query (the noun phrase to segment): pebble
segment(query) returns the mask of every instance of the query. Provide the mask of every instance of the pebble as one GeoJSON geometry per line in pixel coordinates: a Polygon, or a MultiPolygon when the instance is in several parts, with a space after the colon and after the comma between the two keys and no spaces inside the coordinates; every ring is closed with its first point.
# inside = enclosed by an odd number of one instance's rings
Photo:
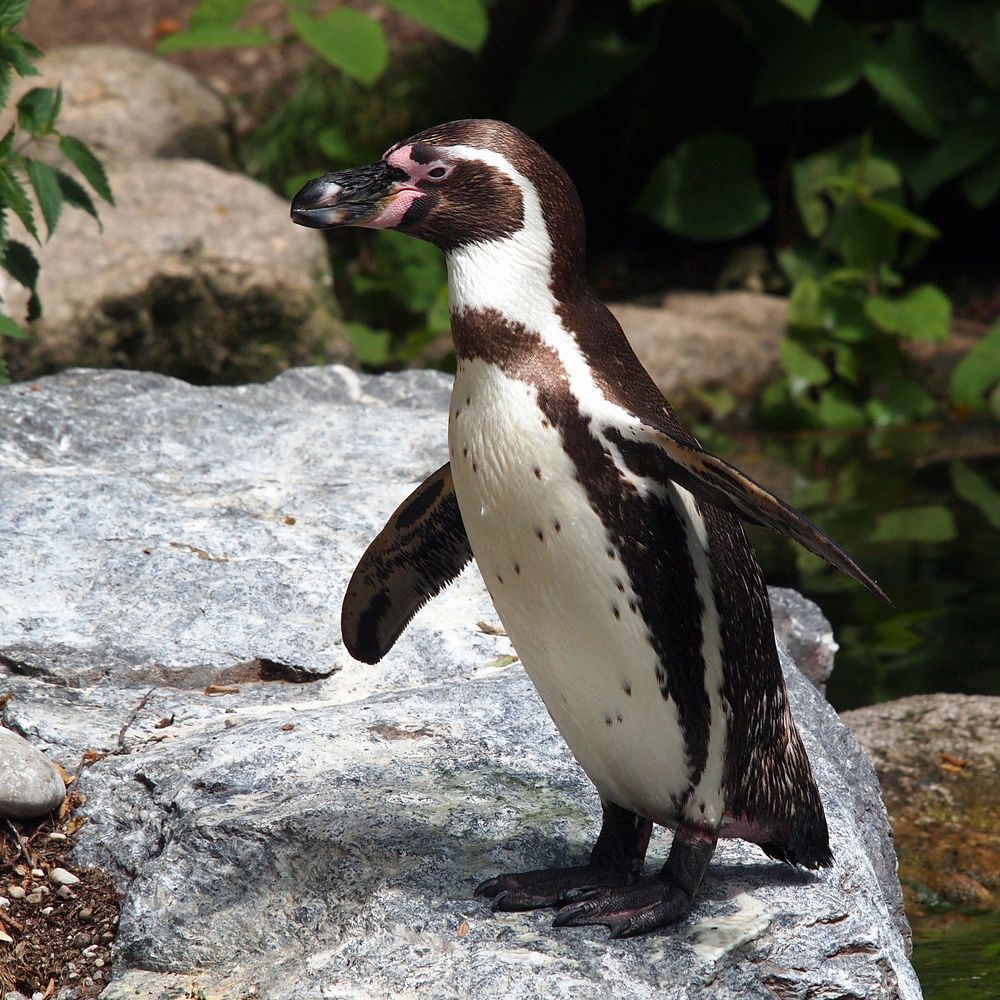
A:
{"type": "Polygon", "coordinates": [[[82,921],[89,922],[93,917],[93,913],[92,909],[88,907],[85,907],[80,910],[79,916],[82,921]]]}
{"type": "Polygon", "coordinates": [[[52,881],[61,886],[68,886],[77,884],[81,881],[77,876],[62,868],[59,867],[51,869],[49,873],[49,877],[52,881]]]}
{"type": "Polygon", "coordinates": [[[57,896],[63,899],[69,899],[76,898],[68,886],[62,884],[56,891],[57,896]]]}
{"type": "Polygon", "coordinates": [[[7,890],[9,896],[14,899],[22,899],[26,896],[26,891],[22,886],[12,885],[7,890]]]}
{"type": "Polygon", "coordinates": [[[14,939],[4,931],[0,929],[0,942],[8,944],[14,944],[14,939]]]}
{"type": "Polygon", "coordinates": [[[59,807],[65,798],[66,790],[61,774],[49,759],[22,737],[8,729],[0,728],[0,774],[5,775],[0,791],[0,815],[23,819],[41,816],[59,807]]]}
{"type": "Polygon", "coordinates": [[[25,897],[26,901],[27,902],[35,904],[42,902],[42,893],[40,889],[35,889],[25,897]]]}
{"type": "Polygon", "coordinates": [[[54,908],[52,906],[48,906],[41,909],[40,912],[43,915],[47,916],[52,913],[54,908]]]}
{"type": "Polygon", "coordinates": [[[22,877],[28,875],[28,868],[22,864],[18,864],[14,869],[15,873],[22,877]]]}
{"type": "Polygon", "coordinates": [[[103,968],[105,963],[103,959],[99,958],[95,958],[93,963],[95,968],[99,969],[103,968]]]}
{"type": "Polygon", "coordinates": [[[31,868],[31,875],[37,878],[42,878],[45,874],[43,870],[39,868],[31,868]]]}
{"type": "Polygon", "coordinates": [[[63,841],[67,840],[66,834],[56,831],[48,834],[48,839],[54,841],[63,841]]]}
{"type": "Polygon", "coordinates": [[[0,896],[0,909],[9,909],[10,905],[10,901],[8,897],[0,896]]]}

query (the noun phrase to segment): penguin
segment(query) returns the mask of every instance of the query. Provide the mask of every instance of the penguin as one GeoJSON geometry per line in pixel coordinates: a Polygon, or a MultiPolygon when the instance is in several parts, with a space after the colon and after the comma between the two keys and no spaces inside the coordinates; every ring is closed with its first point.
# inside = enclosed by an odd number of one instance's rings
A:
{"type": "Polygon", "coordinates": [[[457,370],[448,418],[448,461],[405,499],[361,558],[347,588],[342,611],[342,638],[352,657],[371,664],[384,657],[418,609],[475,560],[513,646],[560,733],[598,792],[604,817],[587,862],[570,868],[500,874],[475,888],[498,912],[556,907],[555,926],[603,924],[614,937],[629,937],[674,923],[689,913],[719,838],[738,837],[758,845],[768,857],[813,870],[832,865],[825,813],[805,750],[789,709],[763,577],[741,521],[762,525],[791,537],[883,598],[883,590],[848,554],[806,518],[735,467],[703,449],[672,409],[585,278],[585,218],[575,186],[557,162],[523,132],[498,120],[463,120],[432,127],[390,147],[377,163],[327,174],[304,185],[291,204],[292,221],[316,229],[346,226],[398,230],[438,246],[445,253],[457,370]],[[674,830],[667,860],[658,873],[644,873],[645,854],[654,823],[674,830]]]}

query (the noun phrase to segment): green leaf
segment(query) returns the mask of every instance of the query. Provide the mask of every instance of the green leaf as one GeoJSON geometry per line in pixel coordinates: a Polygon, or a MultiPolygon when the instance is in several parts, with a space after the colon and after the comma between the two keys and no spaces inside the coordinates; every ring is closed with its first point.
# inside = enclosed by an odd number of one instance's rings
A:
{"type": "Polygon", "coordinates": [[[82,141],[71,136],[63,136],[59,142],[59,148],[68,159],[78,168],[85,179],[102,199],[114,206],[114,200],[104,168],[100,161],[82,141]]]}
{"type": "Polygon", "coordinates": [[[809,276],[804,276],[796,282],[789,297],[787,322],[792,326],[807,329],[818,329],[822,327],[824,315],[820,285],[815,279],[809,276]]]}
{"type": "Polygon", "coordinates": [[[16,27],[23,17],[26,11],[28,4],[28,0],[4,0],[0,5],[0,31],[8,31],[16,27]]]}
{"type": "Polygon", "coordinates": [[[879,328],[886,332],[923,340],[943,342],[948,336],[952,311],[951,302],[945,294],[933,285],[922,285],[900,298],[892,299],[872,296],[865,304],[865,313],[879,328]]]}
{"type": "Polygon", "coordinates": [[[356,10],[340,6],[321,18],[315,18],[295,8],[289,11],[289,20],[304,42],[330,64],[362,83],[370,85],[382,75],[388,63],[388,50],[384,32],[378,23],[356,10]]]}
{"type": "Polygon", "coordinates": [[[786,338],[779,347],[780,360],[788,376],[793,395],[798,395],[808,387],[825,384],[830,378],[829,370],[823,361],[818,358],[801,343],[790,338],[786,338]]]}
{"type": "Polygon", "coordinates": [[[757,82],[756,99],[759,104],[783,99],[794,101],[835,97],[851,89],[859,80],[871,51],[871,44],[863,26],[853,24],[839,17],[825,6],[810,25],[793,16],[784,17],[768,35],[762,53],[763,59],[757,82]]]}
{"type": "Polygon", "coordinates": [[[958,47],[980,78],[991,88],[1000,87],[1000,26],[995,3],[981,0],[925,0],[923,7],[923,24],[929,31],[939,34],[958,47]]]}
{"type": "Polygon", "coordinates": [[[823,427],[835,430],[846,430],[857,429],[865,426],[867,422],[865,412],[852,401],[846,391],[839,387],[823,388],[816,410],[817,415],[823,427]]]}
{"type": "Polygon", "coordinates": [[[659,3],[663,2],[663,0],[630,0],[630,5],[633,12],[637,14],[659,3]]]}
{"type": "Polygon", "coordinates": [[[869,402],[876,402],[880,405],[872,410],[874,423],[879,426],[910,423],[930,415],[935,410],[935,401],[918,384],[899,372],[898,367],[894,370],[886,373],[881,378],[878,398],[869,402]]]}
{"type": "Polygon", "coordinates": [[[948,67],[941,54],[916,23],[902,20],[893,27],[884,41],[872,51],[864,67],[865,77],[875,90],[912,129],[928,138],[938,138],[942,131],[940,118],[947,110],[948,98],[952,85],[948,67]]]}
{"type": "Polygon", "coordinates": [[[819,7],[822,0],[779,0],[783,5],[807,22],[811,21],[819,7]]]}
{"type": "Polygon", "coordinates": [[[973,207],[977,209],[985,208],[994,202],[1000,194],[1000,147],[962,179],[961,186],[963,193],[973,207]]]}
{"type": "Polygon", "coordinates": [[[875,213],[868,211],[865,203],[850,200],[838,206],[833,216],[828,238],[829,246],[836,251],[850,268],[873,270],[883,263],[894,260],[898,251],[898,237],[895,229],[887,220],[875,213]]]}
{"type": "Polygon", "coordinates": [[[32,88],[22,96],[17,105],[18,125],[24,131],[34,136],[44,135],[51,131],[57,113],[60,100],[56,90],[46,87],[32,88]]]}
{"type": "Polygon", "coordinates": [[[34,218],[34,213],[29,199],[21,183],[8,167],[0,167],[0,203],[10,208],[20,220],[26,229],[34,238],[40,242],[34,218]]]}
{"type": "Polygon", "coordinates": [[[12,151],[14,139],[16,135],[16,126],[11,126],[0,141],[0,162],[7,160],[10,156],[12,151]]]}
{"type": "Polygon", "coordinates": [[[964,499],[978,508],[993,527],[1000,529],[1000,492],[983,476],[973,470],[964,462],[954,461],[950,466],[952,483],[956,493],[964,499]]]}
{"type": "MultiPolygon", "coordinates": [[[[0,357],[0,385],[10,384],[10,375],[8,366],[6,360],[2,357],[0,357]]],[[[0,335],[3,335],[2,323],[0,323],[0,335]]]]}
{"type": "Polygon", "coordinates": [[[531,60],[521,75],[507,111],[508,117],[527,131],[534,133],[567,116],[588,108],[613,91],[637,71],[645,53],[643,46],[627,43],[618,33],[581,29],[568,34],[541,55],[531,60]]]}
{"type": "Polygon", "coordinates": [[[199,27],[210,24],[233,24],[241,18],[249,4],[250,0],[202,0],[192,13],[189,22],[192,27],[199,27]]]}
{"type": "Polygon", "coordinates": [[[10,93],[11,83],[12,79],[10,66],[6,63],[0,61],[0,107],[6,107],[10,93]]]}
{"type": "Polygon", "coordinates": [[[59,189],[66,203],[75,208],[82,209],[100,222],[96,208],[88,192],[73,177],[61,170],[55,169],[55,174],[59,189]]]}
{"type": "Polygon", "coordinates": [[[987,391],[1000,381],[1000,320],[998,320],[981,340],[969,350],[956,367],[951,376],[949,386],[949,395],[955,405],[979,408],[984,405],[984,397],[987,391]]]}
{"type": "Polygon", "coordinates": [[[165,36],[157,45],[157,51],[162,54],[211,48],[259,47],[273,44],[276,40],[258,25],[245,29],[239,29],[227,24],[206,24],[165,36]]]}
{"type": "Polygon", "coordinates": [[[64,200],[56,172],[51,167],[44,163],[32,160],[26,161],[27,173],[46,224],[49,239],[57,226],[64,200]]]}
{"type": "Polygon", "coordinates": [[[673,232],[696,240],[713,241],[731,239],[750,232],[767,219],[771,212],[771,203],[764,191],[756,174],[752,147],[744,138],[728,133],[716,133],[688,140],[660,162],[648,180],[636,207],[656,222],[673,232]]]}
{"type": "Polygon", "coordinates": [[[376,330],[363,323],[357,322],[347,322],[345,326],[353,344],[359,363],[371,367],[380,367],[388,361],[390,356],[391,336],[387,331],[376,330]]]}
{"type": "Polygon", "coordinates": [[[832,179],[840,172],[841,158],[836,152],[824,152],[797,161],[793,166],[792,172],[795,200],[807,232],[811,237],[818,238],[826,231],[830,220],[830,211],[827,197],[832,179]]]}
{"type": "Polygon", "coordinates": [[[907,166],[906,175],[908,183],[919,200],[924,200],[938,187],[980,163],[1000,147],[1000,130],[996,121],[975,119],[965,121],[952,128],[930,149],[907,166]]]}
{"type": "Polygon", "coordinates": [[[3,258],[0,264],[15,280],[31,292],[28,303],[27,314],[29,321],[36,319],[41,313],[41,304],[36,292],[39,269],[39,265],[31,249],[20,241],[10,240],[6,245],[3,258]]]}
{"type": "Polygon", "coordinates": [[[383,0],[385,5],[413,19],[439,36],[459,47],[475,53],[482,47],[488,32],[488,22],[485,8],[480,0],[383,0]]]}
{"type": "Polygon", "coordinates": [[[936,239],[940,237],[941,233],[933,224],[895,203],[880,199],[872,198],[863,202],[863,207],[868,211],[874,213],[887,221],[895,230],[909,232],[924,239],[936,239]]]}
{"type": "MultiPolygon", "coordinates": [[[[6,315],[0,314],[0,336],[4,336],[12,339],[24,339],[29,336],[28,332],[6,315]]],[[[0,382],[5,382],[9,381],[9,372],[2,358],[0,358],[0,382]]]]}
{"type": "Polygon", "coordinates": [[[908,541],[937,543],[949,541],[955,538],[957,533],[951,512],[945,507],[938,505],[928,505],[890,511],[879,516],[872,540],[878,542],[889,542],[908,541]]]}
{"type": "Polygon", "coordinates": [[[40,56],[39,49],[16,34],[11,34],[0,38],[0,63],[9,64],[17,74],[23,77],[38,76],[40,71],[33,65],[31,60],[40,56]]]}

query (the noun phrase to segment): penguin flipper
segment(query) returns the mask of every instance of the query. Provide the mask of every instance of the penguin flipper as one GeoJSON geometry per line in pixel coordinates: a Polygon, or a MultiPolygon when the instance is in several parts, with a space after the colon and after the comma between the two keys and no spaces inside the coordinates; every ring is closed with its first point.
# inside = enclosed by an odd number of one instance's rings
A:
{"type": "Polygon", "coordinates": [[[892,603],[880,586],[850,555],[805,516],[731,464],[695,446],[689,445],[654,427],[644,423],[639,430],[640,437],[659,447],[669,462],[669,477],[701,499],[731,512],[746,521],[766,527],[776,532],[790,537],[860,583],[887,603],[892,603]]]}
{"type": "Polygon", "coordinates": [[[457,502],[449,462],[429,477],[401,503],[362,556],[350,580],[342,607],[341,626],[344,644],[354,658],[370,664],[377,663],[390,649],[416,612],[459,574],[473,556],[457,502]]]}

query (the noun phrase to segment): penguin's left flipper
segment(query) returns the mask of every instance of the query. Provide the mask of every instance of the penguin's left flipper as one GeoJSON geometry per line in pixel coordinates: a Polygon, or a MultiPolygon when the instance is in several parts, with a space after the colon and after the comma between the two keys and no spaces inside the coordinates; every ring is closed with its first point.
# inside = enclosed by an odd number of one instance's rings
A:
{"type": "Polygon", "coordinates": [[[449,462],[429,477],[402,502],[364,553],[349,582],[342,609],[341,624],[344,644],[354,658],[370,664],[377,663],[389,650],[417,611],[460,573],[472,555],[453,486],[449,462]]]}
{"type": "Polygon", "coordinates": [[[792,538],[809,550],[856,580],[888,603],[892,603],[878,583],[826,534],[801,513],[771,493],[740,470],[714,455],[679,440],[657,428],[644,424],[631,435],[620,435],[656,445],[666,460],[668,476],[697,497],[731,512],[746,521],[761,525],[792,538]]]}

